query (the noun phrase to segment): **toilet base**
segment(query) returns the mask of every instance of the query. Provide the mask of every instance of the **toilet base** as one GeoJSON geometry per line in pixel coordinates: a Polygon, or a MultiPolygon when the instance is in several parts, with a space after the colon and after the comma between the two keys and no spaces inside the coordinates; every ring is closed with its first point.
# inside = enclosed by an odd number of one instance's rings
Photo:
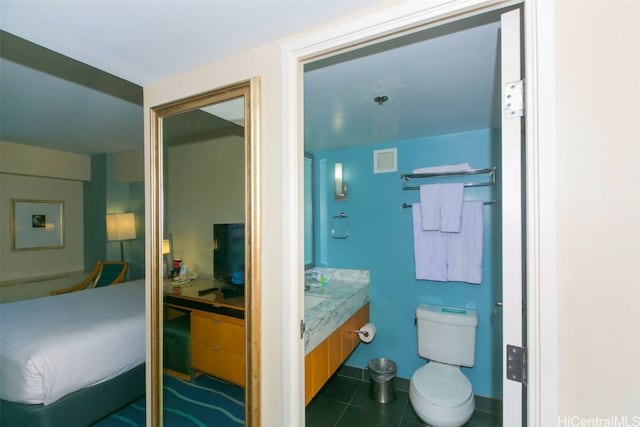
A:
{"type": "Polygon", "coordinates": [[[459,427],[464,425],[472,416],[475,408],[475,400],[473,394],[464,402],[454,407],[443,407],[432,404],[421,398],[415,390],[412,382],[410,389],[409,396],[412,407],[420,419],[429,426],[436,427],[459,427]]]}

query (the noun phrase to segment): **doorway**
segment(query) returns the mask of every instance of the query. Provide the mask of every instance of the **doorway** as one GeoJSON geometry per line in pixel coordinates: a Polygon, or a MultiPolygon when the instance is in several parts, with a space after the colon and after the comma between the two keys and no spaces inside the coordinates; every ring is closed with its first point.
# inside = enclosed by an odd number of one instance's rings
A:
{"type": "MultiPolygon", "coordinates": [[[[481,308],[486,316],[484,322],[495,325],[496,324],[495,319],[500,316],[500,308],[499,304],[495,304],[501,302],[501,294],[497,292],[486,298],[481,308]]],[[[318,64],[313,62],[312,56],[309,52],[306,52],[308,56],[305,57],[305,55],[301,53],[299,58],[306,58],[300,61],[306,65],[308,65],[310,70],[311,69],[318,64]]],[[[352,46],[351,48],[346,48],[347,52],[342,55],[344,57],[350,57],[350,59],[357,58],[358,56],[358,51],[357,46],[355,47],[352,46]]],[[[496,368],[494,361],[495,381],[500,382],[502,377],[501,368],[502,363],[500,362],[496,368]]],[[[325,61],[325,63],[337,63],[341,62],[339,58],[341,54],[337,54],[339,55],[334,55],[328,58],[323,58],[320,62],[325,61]]],[[[307,140],[307,135],[308,129],[306,128],[307,122],[307,97],[307,88],[305,85],[305,111],[304,115],[305,119],[305,143],[307,140]]],[[[493,110],[494,113],[497,113],[498,121],[501,114],[501,109],[499,103],[500,95],[497,96],[498,103],[498,107],[493,110]]],[[[316,252],[321,254],[327,252],[326,248],[316,246],[316,252]]],[[[498,341],[498,348],[497,355],[498,359],[502,359],[501,345],[498,341]]],[[[330,255],[326,260],[321,260],[321,264],[323,261],[330,263],[335,262],[335,258],[332,259],[330,255]]],[[[352,180],[351,184],[356,185],[358,177],[352,175],[352,180]]],[[[363,51],[374,49],[375,51],[376,46],[368,46],[365,48],[361,50],[363,51]]],[[[362,356],[359,362],[362,365],[364,359],[365,359],[372,355],[365,355],[367,356],[362,356]]],[[[387,320],[384,314],[380,314],[380,318],[383,322],[387,320]]],[[[448,24],[454,26],[459,25],[461,21],[457,20],[452,24],[448,24]]],[[[500,85],[498,82],[496,90],[498,94],[500,93],[500,85]]],[[[375,94],[371,96],[372,99],[369,101],[373,101],[373,98],[378,96],[383,94],[375,94]]],[[[498,274],[497,278],[498,282],[500,280],[500,276],[498,274]]],[[[493,12],[494,19],[497,15],[495,13],[497,12],[493,12]]],[[[317,245],[322,245],[321,238],[319,244],[317,245]]],[[[336,147],[330,147],[333,151],[336,147]]],[[[367,159],[368,160],[371,158],[369,154],[367,159]]],[[[477,14],[473,16],[477,19],[477,14]]],[[[306,145],[304,149],[309,149],[306,145]]],[[[334,124],[340,121],[338,119],[334,124]]],[[[399,41],[394,39],[394,43],[395,42],[399,41]]],[[[340,254],[344,255],[345,251],[340,254]]],[[[305,68],[305,72],[309,69],[305,68]]],[[[401,173],[404,171],[399,171],[397,172],[401,173]]],[[[501,137],[497,136],[498,140],[501,137]]],[[[494,357],[496,352],[494,350],[494,357]]],[[[324,140],[328,140],[325,137],[324,140]]],[[[521,207],[518,209],[522,209],[522,205],[521,207]]],[[[496,249],[499,251],[499,247],[496,249]]],[[[374,321],[375,319],[375,313],[374,315],[374,321]]],[[[498,153],[498,158],[500,155],[498,153]]],[[[372,282],[372,287],[374,286],[372,282]]],[[[522,233],[522,230],[519,231],[522,233]]],[[[336,118],[334,115],[334,119],[336,118]]],[[[310,131],[314,131],[314,129],[310,131]]],[[[300,155],[300,159],[302,158],[300,155]]],[[[344,259],[343,257],[340,259],[344,259]]],[[[379,295],[382,297],[383,295],[379,295]]],[[[498,149],[499,152],[499,146],[498,149]]],[[[373,301],[373,295],[372,298],[373,301]]]]}

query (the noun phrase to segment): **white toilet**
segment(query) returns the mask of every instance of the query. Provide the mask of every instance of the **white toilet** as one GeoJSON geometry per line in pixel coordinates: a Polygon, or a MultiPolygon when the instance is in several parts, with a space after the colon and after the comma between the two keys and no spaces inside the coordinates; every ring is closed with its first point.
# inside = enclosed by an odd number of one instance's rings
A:
{"type": "Polygon", "coordinates": [[[474,396],[470,380],[460,371],[459,366],[473,367],[475,357],[475,344],[477,321],[477,313],[472,310],[421,304],[416,309],[419,356],[430,361],[418,369],[411,378],[409,395],[413,409],[423,422],[435,427],[458,427],[464,425],[472,416],[475,406],[474,396]]]}

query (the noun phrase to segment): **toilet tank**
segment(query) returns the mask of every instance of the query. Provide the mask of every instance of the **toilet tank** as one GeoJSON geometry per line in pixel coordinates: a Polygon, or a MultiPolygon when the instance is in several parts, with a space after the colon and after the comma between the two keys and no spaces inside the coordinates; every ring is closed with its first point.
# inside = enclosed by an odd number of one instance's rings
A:
{"type": "Polygon", "coordinates": [[[477,313],[473,310],[431,305],[421,304],[416,308],[418,343],[418,352],[420,357],[439,362],[453,365],[470,367],[474,366],[477,319],[477,313]]]}

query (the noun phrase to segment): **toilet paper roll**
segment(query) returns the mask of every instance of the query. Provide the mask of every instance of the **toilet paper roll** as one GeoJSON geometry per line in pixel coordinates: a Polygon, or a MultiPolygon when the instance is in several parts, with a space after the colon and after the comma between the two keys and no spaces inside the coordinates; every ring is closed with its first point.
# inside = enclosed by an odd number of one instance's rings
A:
{"type": "Polygon", "coordinates": [[[360,340],[365,343],[370,343],[375,337],[376,332],[376,328],[374,324],[370,323],[367,323],[361,327],[357,332],[360,340]]]}

